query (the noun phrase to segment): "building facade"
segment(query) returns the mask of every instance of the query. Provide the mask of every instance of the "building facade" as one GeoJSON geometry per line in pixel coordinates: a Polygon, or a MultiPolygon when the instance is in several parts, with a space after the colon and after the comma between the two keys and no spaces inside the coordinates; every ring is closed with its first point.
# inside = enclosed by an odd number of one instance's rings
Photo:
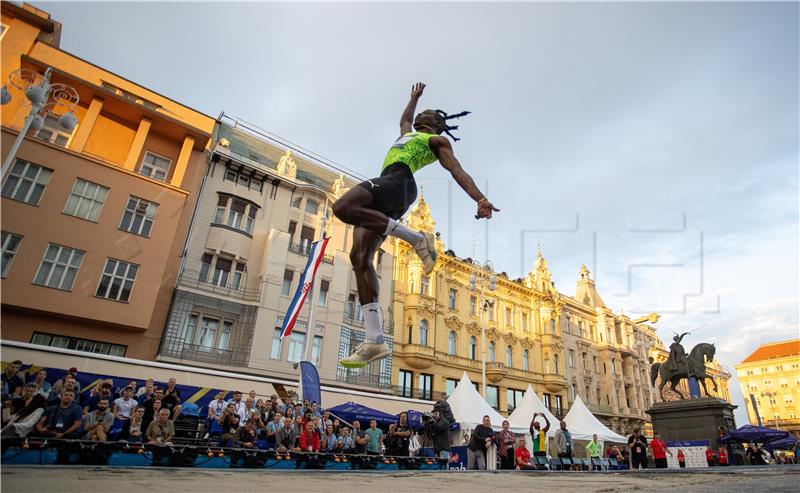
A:
{"type": "Polygon", "coordinates": [[[44,12],[26,4],[2,3],[2,79],[12,98],[2,106],[2,157],[4,162],[32,107],[20,85],[25,78],[40,80],[49,68],[52,84],[67,84],[80,99],[72,110],[79,122],[70,132],[57,125],[65,104],[44,106],[42,128],[27,132],[2,185],[2,312],[3,338],[99,353],[154,359],[165,325],[180,258],[205,165],[205,148],[210,139],[214,119],[60,49],[61,25],[44,12]]]}
{"type": "MultiPolygon", "coordinates": [[[[158,359],[223,369],[229,368],[282,378],[297,379],[299,374],[294,364],[304,359],[316,363],[322,383],[390,391],[391,359],[354,372],[337,365],[365,337],[349,253],[353,228],[333,218],[331,204],[355,183],[304,152],[295,152],[252,125],[222,116],[217,123],[215,137],[169,316],[158,359]],[[330,239],[317,275],[316,287],[307,297],[290,338],[280,340],[282,322],[307,261],[311,244],[324,236],[330,239]],[[313,304],[313,319],[309,328],[309,309],[313,304]]],[[[376,253],[375,266],[384,285],[381,295],[382,306],[390,306],[393,256],[389,241],[376,253]]],[[[391,324],[385,330],[391,336],[391,324]]]]}
{"type": "Polygon", "coordinates": [[[762,425],[789,431],[800,438],[800,384],[800,338],[791,340],[771,343],[762,345],[735,367],[745,402],[749,423],[753,425],[759,425],[758,419],[760,415],[762,425]],[[757,410],[753,405],[755,399],[757,410]]]}

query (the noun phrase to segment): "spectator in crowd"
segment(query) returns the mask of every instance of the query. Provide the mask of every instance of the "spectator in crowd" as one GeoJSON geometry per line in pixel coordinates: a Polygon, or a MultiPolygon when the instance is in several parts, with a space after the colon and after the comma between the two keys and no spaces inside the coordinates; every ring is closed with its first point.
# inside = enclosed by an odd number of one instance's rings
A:
{"type": "Polygon", "coordinates": [[[287,419],[284,422],[283,426],[276,434],[276,449],[281,452],[296,451],[298,450],[295,445],[297,438],[297,434],[294,426],[291,420],[287,419]]]}
{"type": "Polygon", "coordinates": [[[46,408],[44,414],[35,427],[37,436],[49,438],[77,438],[82,418],[82,411],[80,407],[73,402],[75,397],[75,392],[69,388],[65,388],[61,391],[60,400],[58,404],[46,408]]]}
{"type": "Polygon", "coordinates": [[[667,468],[667,463],[666,454],[672,455],[671,451],[668,450],[666,443],[661,440],[660,433],[656,431],[653,438],[648,445],[652,453],[656,468],[667,468]]]}
{"type": "Polygon", "coordinates": [[[138,406],[132,414],[129,426],[127,437],[123,436],[128,441],[134,443],[142,443],[144,434],[147,428],[143,426],[144,421],[143,419],[145,410],[143,406],[138,406]]]}
{"type": "Polygon", "coordinates": [[[638,469],[640,465],[642,469],[647,469],[647,440],[640,432],[639,428],[635,428],[632,435],[628,438],[628,445],[631,450],[631,454],[630,459],[631,469],[638,469]]]}
{"type": "Polygon", "coordinates": [[[567,428],[567,424],[564,420],[560,420],[560,428],[555,433],[555,443],[558,455],[561,458],[572,459],[572,439],[571,434],[567,428]]]}
{"type": "Polygon", "coordinates": [[[146,401],[155,397],[155,390],[154,379],[150,378],[146,380],[145,385],[137,390],[135,397],[140,404],[144,404],[146,401]]]}
{"type": "Polygon", "coordinates": [[[312,417],[321,417],[321,413],[320,413],[318,404],[315,402],[311,404],[311,409],[312,417]]]}
{"type": "Polygon", "coordinates": [[[114,421],[114,415],[109,409],[109,402],[108,397],[101,397],[97,402],[97,408],[93,411],[87,414],[83,419],[83,430],[85,434],[83,438],[86,440],[101,441],[106,441],[108,437],[108,433],[114,421]]]}
{"type": "Polygon", "coordinates": [[[230,442],[236,438],[240,423],[240,416],[235,411],[235,404],[231,402],[227,406],[221,417],[218,419],[218,423],[222,431],[220,439],[220,444],[223,446],[229,446],[230,442]]]}
{"type": "Polygon", "coordinates": [[[1,373],[2,383],[7,386],[7,393],[13,396],[18,396],[22,394],[25,383],[24,374],[19,370],[24,363],[20,360],[14,360],[8,364],[5,370],[1,373]]]}
{"type": "Polygon", "coordinates": [[[502,424],[502,430],[499,432],[497,441],[498,443],[498,454],[501,459],[501,469],[509,470],[514,469],[516,465],[515,460],[514,444],[515,444],[515,434],[509,430],[509,422],[505,419],[502,424]]]}
{"type": "Polygon", "coordinates": [[[68,377],[75,380],[73,386],[76,394],[75,399],[75,403],[78,404],[79,398],[81,391],[81,384],[77,380],[78,371],[76,367],[71,367],[65,374],[62,378],[58,380],[52,385],[50,399],[55,391],[60,397],[61,390],[66,382],[68,377]]]}
{"type": "Polygon", "coordinates": [[[304,452],[319,452],[321,448],[321,442],[313,423],[309,423],[306,425],[305,432],[300,436],[299,443],[300,449],[304,452]]]}
{"type": "Polygon", "coordinates": [[[240,421],[242,423],[246,422],[248,415],[247,408],[245,403],[242,399],[242,391],[233,391],[233,398],[228,403],[234,405],[234,412],[239,415],[240,421]]]}
{"type": "Polygon", "coordinates": [[[550,424],[547,416],[543,413],[538,412],[533,415],[530,427],[530,431],[533,442],[533,456],[546,456],[547,448],[547,438],[546,434],[550,428],[550,424]],[[536,418],[540,415],[545,421],[545,426],[543,429],[536,418]]]}
{"type": "MultiPolygon", "coordinates": [[[[112,403],[117,398],[122,397],[126,388],[131,388],[132,392],[132,397],[135,396],[136,391],[138,386],[137,381],[131,380],[128,384],[123,387],[118,388],[114,395],[117,396],[112,398],[112,403]]],[[[138,405],[138,400],[137,403],[138,405]]]]}
{"type": "Polygon", "coordinates": [[[350,433],[350,428],[346,427],[343,427],[339,436],[339,441],[337,449],[345,454],[354,453],[355,447],[355,442],[353,437],[350,433]]]}
{"type": "Polygon", "coordinates": [[[208,421],[207,426],[210,430],[210,421],[215,419],[219,419],[223,414],[225,409],[228,405],[224,400],[225,392],[221,390],[216,394],[214,401],[213,399],[208,405],[207,414],[207,419],[208,421]]]}
{"type": "Polygon", "coordinates": [[[477,469],[482,470],[486,469],[486,462],[485,451],[492,445],[495,434],[490,424],[490,417],[487,415],[482,418],[482,424],[478,425],[472,432],[468,445],[468,462],[467,469],[477,469]]]}
{"type": "Polygon", "coordinates": [[[334,418],[332,422],[334,429],[335,433],[339,436],[341,435],[341,431],[343,427],[341,426],[341,422],[338,418],[334,418]]]}
{"type": "Polygon", "coordinates": [[[409,451],[410,440],[412,433],[412,429],[408,423],[408,416],[406,412],[401,412],[399,416],[399,421],[394,430],[394,453],[399,456],[409,456],[409,451]]]}
{"type": "Polygon", "coordinates": [[[133,398],[134,390],[130,385],[122,389],[122,397],[117,398],[113,403],[112,411],[116,420],[120,420],[122,423],[122,436],[124,437],[128,435],[132,413],[138,406],[138,402],[133,398]]]}
{"type": "Polygon", "coordinates": [[[31,382],[36,384],[37,390],[37,394],[41,395],[45,399],[47,399],[50,393],[52,386],[47,380],[47,373],[45,369],[40,369],[36,374],[34,378],[31,382]]]}
{"type": "Polygon", "coordinates": [[[174,425],[173,421],[169,419],[170,411],[165,408],[161,408],[158,414],[158,418],[149,425],[146,432],[146,436],[149,444],[166,445],[172,445],[172,439],[174,436],[174,425]]]}
{"type": "Polygon", "coordinates": [[[592,439],[586,446],[587,453],[592,463],[592,470],[600,470],[602,467],[598,464],[594,464],[596,458],[598,462],[602,456],[602,445],[598,442],[598,438],[597,434],[593,434],[592,439]]]}
{"type": "Polygon", "coordinates": [[[292,408],[292,410],[294,406],[290,397],[286,396],[283,400],[283,401],[280,405],[280,406],[279,410],[285,415],[287,408],[292,408]]]}
{"type": "MultiPolygon", "coordinates": [[[[713,450],[710,447],[706,449],[705,453],[708,467],[712,467],[716,466],[716,462],[715,460],[716,456],[713,450]]],[[[659,467],[657,461],[656,463],[656,467],[659,467]]],[[[651,442],[651,448],[652,446],[652,440],[651,442]]]]}
{"type": "Polygon", "coordinates": [[[534,469],[535,467],[531,461],[531,453],[527,450],[524,436],[518,439],[518,444],[516,449],[514,451],[514,458],[515,464],[517,469],[534,469]]]}
{"type": "Polygon", "coordinates": [[[282,413],[278,412],[274,414],[272,421],[266,424],[266,430],[265,434],[267,443],[270,448],[276,448],[276,440],[277,434],[283,425],[282,413]]]}
{"type": "Polygon", "coordinates": [[[181,398],[179,389],[176,386],[176,378],[170,378],[162,399],[162,407],[170,410],[171,418],[173,422],[177,420],[182,410],[181,398]]]}
{"type": "Polygon", "coordinates": [[[305,429],[305,424],[303,418],[299,416],[296,416],[293,425],[295,430],[296,436],[299,439],[300,436],[304,433],[305,429]]]}
{"type": "Polygon", "coordinates": [[[369,440],[364,430],[361,430],[360,423],[358,420],[354,420],[352,424],[353,426],[353,436],[355,444],[355,448],[354,453],[359,454],[365,454],[367,445],[369,440]]]}
{"type": "Polygon", "coordinates": [[[145,430],[146,430],[150,423],[154,421],[158,416],[158,412],[163,406],[164,391],[160,388],[155,388],[152,397],[144,401],[141,405],[145,408],[144,423],[146,425],[145,430]],[[158,404],[158,409],[155,408],[156,401],[158,404]]]}
{"type": "Polygon", "coordinates": [[[250,390],[248,394],[248,396],[252,401],[254,406],[258,399],[257,400],[257,395],[255,390],[250,390]]]}
{"type": "Polygon", "coordinates": [[[326,427],[325,432],[322,438],[321,443],[321,450],[324,452],[334,452],[338,451],[339,447],[339,438],[334,432],[333,425],[331,424],[326,427]]]}
{"type": "Polygon", "coordinates": [[[11,399],[10,416],[4,422],[5,424],[2,431],[2,436],[7,437],[25,437],[31,432],[44,413],[46,404],[45,398],[38,392],[38,387],[33,381],[25,385],[21,398],[11,399]]]}
{"type": "Polygon", "coordinates": [[[370,427],[364,432],[368,440],[366,447],[367,454],[372,455],[380,455],[384,437],[383,431],[377,427],[377,421],[373,419],[370,422],[370,427]]]}
{"type": "Polygon", "coordinates": [[[237,434],[236,444],[238,447],[249,448],[253,448],[256,446],[257,434],[255,428],[255,419],[249,419],[244,426],[240,427],[237,434]]]}
{"type": "Polygon", "coordinates": [[[333,422],[330,415],[330,412],[326,411],[324,411],[321,416],[320,421],[320,429],[324,432],[328,425],[333,425],[333,422]]]}
{"type": "Polygon", "coordinates": [[[267,424],[271,419],[270,413],[268,408],[267,408],[263,399],[257,399],[255,406],[257,412],[258,412],[262,422],[267,424]]]}
{"type": "Polygon", "coordinates": [[[110,381],[103,381],[99,386],[99,390],[95,392],[96,387],[92,389],[93,393],[86,401],[83,408],[84,416],[98,408],[98,404],[101,399],[105,399],[109,402],[113,402],[111,397],[113,385],[110,381]]]}
{"type": "Polygon", "coordinates": [[[627,460],[616,445],[612,445],[607,452],[607,457],[611,459],[612,458],[618,462],[616,466],[611,465],[614,470],[626,468],[628,463],[627,460]]]}
{"type": "Polygon", "coordinates": [[[718,453],[719,466],[725,466],[729,465],[727,447],[723,445],[719,447],[718,453]]]}
{"type": "Polygon", "coordinates": [[[252,398],[248,396],[248,397],[244,399],[246,411],[247,420],[256,419],[257,414],[260,421],[260,413],[255,406],[255,402],[252,398]]]}
{"type": "Polygon", "coordinates": [[[288,420],[293,424],[295,419],[294,412],[294,408],[292,407],[287,407],[283,413],[282,411],[283,418],[284,420],[288,420]]]}
{"type": "Polygon", "coordinates": [[[433,424],[427,429],[433,434],[432,439],[435,456],[441,459],[449,460],[451,447],[449,433],[449,428],[451,424],[449,420],[438,408],[434,408],[431,413],[434,420],[433,424]]]}
{"type": "Polygon", "coordinates": [[[61,401],[61,395],[65,390],[69,390],[73,392],[74,400],[72,402],[78,405],[78,395],[78,391],[76,387],[76,381],[71,374],[67,374],[63,380],[58,380],[63,384],[58,387],[54,386],[47,401],[48,406],[53,405],[58,405],[61,401]]]}
{"type": "Polygon", "coordinates": [[[397,455],[395,451],[395,438],[394,434],[396,427],[396,423],[392,423],[388,426],[384,441],[385,447],[384,455],[392,456],[397,455]]]}

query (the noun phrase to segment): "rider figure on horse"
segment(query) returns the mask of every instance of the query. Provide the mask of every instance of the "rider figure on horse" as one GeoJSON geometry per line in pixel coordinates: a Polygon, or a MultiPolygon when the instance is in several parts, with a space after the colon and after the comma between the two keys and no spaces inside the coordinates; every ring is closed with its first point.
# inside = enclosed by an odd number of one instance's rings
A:
{"type": "Polygon", "coordinates": [[[674,342],[670,345],[670,350],[669,359],[671,370],[676,371],[685,370],[687,375],[687,379],[694,377],[692,369],[687,357],[685,350],[681,344],[682,338],[691,333],[687,332],[676,336],[673,339],[674,342]]]}

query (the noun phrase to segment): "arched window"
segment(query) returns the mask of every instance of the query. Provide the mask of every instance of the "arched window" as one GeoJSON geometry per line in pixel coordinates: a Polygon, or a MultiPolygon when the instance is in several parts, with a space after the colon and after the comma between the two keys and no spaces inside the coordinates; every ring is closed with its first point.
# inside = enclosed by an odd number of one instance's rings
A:
{"type": "Polygon", "coordinates": [[[494,362],[495,360],[495,344],[493,341],[489,343],[488,350],[488,358],[489,362],[494,362]]]}
{"type": "Polygon", "coordinates": [[[421,319],[419,327],[419,344],[422,346],[427,346],[428,324],[427,320],[421,319]]]}
{"type": "Polygon", "coordinates": [[[451,355],[455,355],[456,353],[456,334],[453,330],[449,332],[448,341],[448,354],[451,355]]]}
{"type": "Polygon", "coordinates": [[[558,355],[553,355],[554,371],[555,374],[559,374],[559,359],[558,355]]]}
{"type": "Polygon", "coordinates": [[[528,350],[524,350],[523,355],[523,368],[525,371],[529,371],[529,354],[528,350]]]}
{"type": "Polygon", "coordinates": [[[473,336],[471,336],[469,341],[470,353],[470,359],[475,360],[476,358],[476,347],[477,343],[476,342],[476,338],[473,336]]]}
{"type": "Polygon", "coordinates": [[[570,389],[571,389],[571,393],[570,400],[574,402],[576,400],[577,390],[577,385],[573,383],[570,389]]]}
{"type": "Polygon", "coordinates": [[[510,368],[513,367],[513,351],[511,346],[507,346],[506,355],[506,366],[510,368]]]}

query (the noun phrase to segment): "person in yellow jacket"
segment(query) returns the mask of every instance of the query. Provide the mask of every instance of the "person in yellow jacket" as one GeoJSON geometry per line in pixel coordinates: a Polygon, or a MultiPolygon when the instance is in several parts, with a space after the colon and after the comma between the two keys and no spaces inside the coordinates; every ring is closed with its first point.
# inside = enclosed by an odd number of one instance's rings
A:
{"type": "Polygon", "coordinates": [[[599,462],[602,455],[602,445],[598,442],[598,438],[597,434],[593,434],[592,440],[586,445],[586,449],[589,456],[592,462],[592,470],[600,470],[601,466],[599,462]],[[598,464],[595,464],[595,459],[597,459],[598,464]]]}

